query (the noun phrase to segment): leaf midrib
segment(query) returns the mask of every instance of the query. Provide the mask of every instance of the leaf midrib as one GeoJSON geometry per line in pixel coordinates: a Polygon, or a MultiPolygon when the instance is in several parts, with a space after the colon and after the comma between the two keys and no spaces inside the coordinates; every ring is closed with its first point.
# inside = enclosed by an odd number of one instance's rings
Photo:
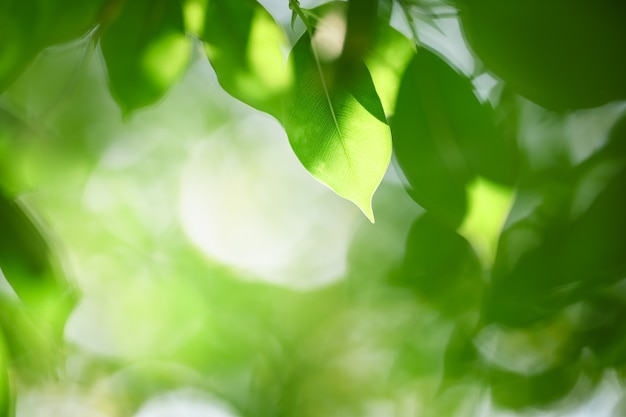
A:
{"type": "Polygon", "coordinates": [[[352,161],[346,146],[344,137],[337,118],[330,95],[318,55],[313,43],[311,34],[309,34],[310,44],[312,52],[320,78],[325,97],[337,132],[339,137],[343,152],[347,161],[350,174],[353,178],[355,178],[360,187],[360,183],[358,175],[354,172],[352,161]]]}

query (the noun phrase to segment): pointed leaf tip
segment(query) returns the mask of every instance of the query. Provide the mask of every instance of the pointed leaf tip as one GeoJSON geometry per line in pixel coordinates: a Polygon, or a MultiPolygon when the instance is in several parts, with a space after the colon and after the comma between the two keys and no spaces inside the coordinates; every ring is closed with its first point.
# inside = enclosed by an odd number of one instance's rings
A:
{"type": "Polygon", "coordinates": [[[329,187],[338,195],[351,201],[358,206],[368,219],[373,223],[372,197],[382,180],[391,159],[391,131],[386,121],[382,105],[366,66],[362,63],[353,67],[347,77],[338,72],[334,66],[321,63],[312,50],[309,37],[306,33],[295,45],[291,55],[294,67],[294,83],[292,93],[287,101],[285,116],[283,122],[292,148],[303,165],[315,178],[329,187]]]}

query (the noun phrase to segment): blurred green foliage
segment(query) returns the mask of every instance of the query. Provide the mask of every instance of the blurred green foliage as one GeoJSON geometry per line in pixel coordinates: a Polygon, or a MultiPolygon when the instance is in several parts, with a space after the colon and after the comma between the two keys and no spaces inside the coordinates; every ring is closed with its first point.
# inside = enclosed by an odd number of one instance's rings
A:
{"type": "Polygon", "coordinates": [[[0,8],[0,416],[81,415],[145,417],[153,401],[192,395],[232,416],[392,415],[451,416],[568,412],[606,395],[611,397],[601,415],[622,415],[626,370],[626,104],[626,8],[619,1],[355,0],[318,3],[204,0],[2,1],[0,8]],[[328,189],[356,204],[374,224],[328,189]],[[301,163],[322,185],[302,175],[301,163]]]}

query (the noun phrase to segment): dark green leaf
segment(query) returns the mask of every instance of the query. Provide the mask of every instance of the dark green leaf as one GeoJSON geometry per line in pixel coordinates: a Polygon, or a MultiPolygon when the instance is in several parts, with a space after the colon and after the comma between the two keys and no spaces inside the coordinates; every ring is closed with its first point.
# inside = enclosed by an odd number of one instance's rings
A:
{"type": "Polygon", "coordinates": [[[445,349],[444,360],[444,371],[442,381],[440,387],[440,392],[444,391],[448,388],[460,382],[464,379],[469,380],[474,377],[477,377],[476,373],[479,369],[480,361],[480,357],[469,334],[457,326],[452,333],[445,349]]]}
{"type": "Polygon", "coordinates": [[[53,1],[38,2],[41,6],[41,12],[40,16],[44,29],[39,35],[44,45],[51,45],[71,41],[87,34],[88,31],[94,28],[98,21],[104,17],[103,13],[105,8],[106,0],[57,0],[53,1]]]}
{"type": "Polygon", "coordinates": [[[354,67],[359,65],[367,56],[375,43],[378,36],[378,4],[379,0],[349,0],[348,4],[346,28],[346,33],[340,58],[342,70],[350,73],[354,67]]]}
{"type": "MultiPolygon", "coordinates": [[[[52,297],[59,297],[68,292],[67,283],[59,277],[50,259],[50,252],[47,244],[36,227],[20,206],[11,199],[0,193],[0,266],[4,275],[20,298],[27,304],[34,303],[29,308],[34,308],[43,300],[39,299],[51,292],[52,297]]],[[[45,315],[53,312],[44,310],[39,312],[45,315]]]]}
{"type": "Polygon", "coordinates": [[[512,409],[522,409],[533,406],[547,406],[561,399],[572,390],[579,376],[579,370],[569,364],[548,369],[535,374],[525,375],[498,369],[491,369],[489,375],[493,401],[497,404],[512,409]]]}
{"type": "Polygon", "coordinates": [[[478,100],[474,93],[471,82],[452,68],[435,54],[425,49],[420,49],[409,65],[402,80],[396,106],[396,112],[391,123],[394,139],[394,150],[397,160],[411,187],[410,193],[419,204],[447,223],[455,227],[462,221],[466,211],[466,185],[475,174],[503,183],[512,183],[513,153],[496,126],[492,109],[478,100]]]}
{"type": "Polygon", "coordinates": [[[472,248],[464,238],[440,223],[432,215],[426,214],[416,220],[412,226],[407,240],[405,258],[401,269],[396,278],[398,282],[411,288],[422,298],[441,312],[449,316],[455,316],[475,309],[479,306],[483,285],[482,268],[472,248]]]}
{"type": "Polygon", "coordinates": [[[537,173],[533,180],[525,181],[517,195],[511,214],[512,219],[520,216],[516,212],[528,211],[525,217],[510,223],[501,235],[489,292],[485,305],[486,321],[492,320],[511,326],[525,326],[548,319],[565,307],[590,296],[595,292],[613,284],[626,275],[626,262],[623,255],[626,244],[626,204],[623,197],[626,192],[626,157],[611,141],[607,147],[594,155],[578,167],[550,172],[537,173]]]}
{"type": "Polygon", "coordinates": [[[185,36],[181,6],[178,0],[135,0],[125,2],[119,15],[104,32],[101,39],[101,45],[108,72],[110,88],[113,94],[125,115],[133,110],[152,104],[162,97],[187,67],[191,51],[190,39],[185,36]]]}
{"type": "Polygon", "coordinates": [[[581,346],[588,347],[593,353],[602,367],[622,367],[626,362],[626,323],[624,319],[626,315],[626,301],[623,286],[610,287],[596,295],[592,295],[585,304],[577,335],[581,346]]]}
{"type": "Polygon", "coordinates": [[[97,15],[104,0],[86,1],[77,0],[49,1],[22,0],[24,1],[5,1],[0,4],[0,91],[6,89],[21,73],[36,55],[44,48],[51,45],[72,40],[84,35],[91,28],[95,25],[97,15]]]}
{"type": "Polygon", "coordinates": [[[497,0],[457,0],[461,7],[461,18],[464,31],[470,45],[489,69],[504,80],[519,93],[540,105],[555,110],[594,107],[614,100],[626,98],[626,55],[624,51],[626,9],[621,1],[605,0],[591,2],[584,0],[560,0],[547,2],[540,0],[517,0],[504,2],[497,0]]]}
{"type": "MultiPolygon", "coordinates": [[[[560,254],[557,261],[562,274],[569,276],[572,282],[609,283],[626,276],[626,259],[624,255],[626,248],[626,206],[626,161],[612,163],[607,162],[596,168],[595,172],[591,172],[589,181],[601,181],[608,176],[608,181],[586,211],[573,221],[567,232],[560,254]]],[[[591,192],[589,183],[582,183],[579,188],[579,193],[576,197],[585,198],[579,194],[591,192]]],[[[574,200],[575,205],[579,200],[574,200]]]]}
{"type": "Polygon", "coordinates": [[[367,68],[362,62],[347,80],[339,75],[333,66],[322,63],[314,53],[308,35],[305,34],[294,47],[291,57],[293,61],[295,78],[293,92],[287,103],[284,125],[293,149],[303,165],[317,179],[327,185],[339,195],[354,202],[372,222],[373,216],[371,201],[374,193],[387,169],[391,152],[391,137],[382,106],[367,68]]]}
{"type": "Polygon", "coordinates": [[[38,53],[39,47],[34,35],[36,30],[37,23],[36,19],[31,19],[38,14],[35,1],[25,1],[21,2],[2,2],[0,5],[0,92],[13,82],[34,56],[38,53]]]}

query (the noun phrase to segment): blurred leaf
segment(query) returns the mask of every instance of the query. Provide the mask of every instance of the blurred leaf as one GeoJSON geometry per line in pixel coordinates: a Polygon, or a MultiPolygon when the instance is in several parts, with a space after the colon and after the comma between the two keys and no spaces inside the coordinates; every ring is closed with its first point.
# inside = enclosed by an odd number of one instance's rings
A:
{"type": "Polygon", "coordinates": [[[37,1],[11,1],[0,3],[0,91],[5,90],[17,77],[30,61],[39,52],[39,45],[34,35],[37,31],[37,20],[32,18],[38,14],[37,1]]]}
{"type": "Polygon", "coordinates": [[[3,295],[0,299],[0,328],[4,335],[9,363],[12,368],[17,370],[21,378],[30,382],[52,377],[58,365],[57,361],[61,352],[59,328],[53,328],[47,320],[31,313],[28,307],[16,300],[12,300],[3,295]]]}
{"type": "Polygon", "coordinates": [[[0,267],[5,277],[20,299],[40,318],[47,320],[57,326],[56,331],[61,335],[63,322],[73,305],[75,295],[69,285],[59,274],[51,262],[49,247],[39,231],[20,206],[16,202],[0,193],[0,267]]]}
{"type": "Polygon", "coordinates": [[[623,255],[626,244],[626,222],[623,215],[626,210],[626,203],[623,197],[626,192],[626,157],[611,140],[608,145],[577,167],[537,173],[525,180],[518,192],[510,217],[512,221],[502,233],[498,247],[489,294],[485,304],[485,319],[512,326],[526,326],[549,318],[563,308],[585,298],[624,277],[626,273],[626,261],[623,255]],[[521,220],[519,213],[526,211],[521,220]]]}
{"type": "Polygon", "coordinates": [[[469,241],[484,265],[489,266],[493,263],[497,248],[497,243],[504,223],[512,205],[514,193],[512,189],[499,186],[480,177],[476,177],[467,187],[469,209],[462,224],[458,229],[459,233],[469,241]]]}
{"type": "Polygon", "coordinates": [[[136,109],[152,104],[161,98],[185,70],[189,60],[191,51],[190,39],[185,36],[181,5],[178,0],[134,0],[125,2],[119,16],[105,29],[100,42],[108,72],[110,89],[125,115],[136,109]]]}
{"type": "Polygon", "coordinates": [[[20,206],[6,196],[0,194],[0,267],[2,273],[14,292],[0,294],[0,329],[3,334],[11,364],[25,380],[36,380],[43,376],[50,377],[55,371],[59,357],[65,322],[76,302],[74,290],[60,275],[51,260],[48,246],[41,234],[20,206]]]}
{"type": "Polygon", "coordinates": [[[366,58],[366,64],[371,74],[377,92],[381,100],[385,113],[389,118],[394,112],[397,95],[402,75],[414,52],[413,44],[403,35],[390,26],[387,22],[379,21],[379,29],[378,36],[372,48],[366,58]]]}
{"type": "Polygon", "coordinates": [[[370,220],[374,221],[371,202],[374,193],[387,169],[391,152],[391,137],[382,106],[367,68],[362,64],[350,75],[350,79],[343,79],[333,68],[322,63],[312,49],[309,37],[306,33],[293,48],[292,55],[295,78],[293,92],[287,103],[284,125],[292,147],[301,162],[314,177],[328,186],[339,195],[355,203],[370,220]]]}
{"type": "Polygon", "coordinates": [[[564,277],[558,273],[554,260],[554,255],[559,249],[560,244],[558,236],[566,231],[563,224],[548,224],[546,230],[525,220],[507,229],[500,236],[490,287],[485,298],[484,313],[486,322],[495,322],[514,327],[528,326],[538,321],[547,320],[568,304],[571,299],[571,292],[564,277]]]}
{"type": "Polygon", "coordinates": [[[423,299],[443,314],[454,317],[464,313],[474,311],[479,306],[483,285],[482,269],[477,257],[470,245],[464,238],[440,223],[432,215],[426,214],[417,219],[413,224],[407,240],[405,256],[402,266],[396,278],[398,282],[411,288],[423,299]]]}
{"type": "Polygon", "coordinates": [[[378,13],[379,0],[348,0],[346,32],[340,59],[341,63],[341,70],[349,74],[355,68],[366,58],[377,39],[379,26],[378,21],[379,18],[378,13]]]}
{"type": "Polygon", "coordinates": [[[599,367],[622,367],[626,362],[626,323],[624,319],[626,315],[626,302],[623,289],[610,288],[592,297],[585,305],[578,335],[580,345],[589,347],[599,361],[599,367]]]}
{"type": "Polygon", "coordinates": [[[445,348],[443,368],[443,374],[439,390],[440,394],[452,387],[462,382],[479,383],[480,379],[483,375],[479,374],[480,370],[481,360],[470,336],[461,327],[457,326],[452,333],[445,348]]]}
{"type": "Polygon", "coordinates": [[[41,8],[40,18],[44,27],[43,31],[38,32],[46,46],[70,41],[83,36],[97,24],[99,19],[103,17],[102,13],[107,0],[92,0],[88,1],[80,0],[53,0],[55,1],[38,2],[41,8]]]}
{"type": "Polygon", "coordinates": [[[35,56],[45,47],[75,39],[83,35],[96,24],[96,17],[105,0],[84,1],[80,0],[62,0],[48,1],[24,0],[22,1],[5,1],[0,4],[0,92],[6,89],[21,73],[35,56]]]}
{"type": "Polygon", "coordinates": [[[396,111],[391,123],[394,139],[394,151],[399,164],[411,187],[410,193],[416,202],[453,227],[458,226],[466,212],[467,201],[465,188],[469,180],[476,174],[509,185],[513,180],[512,167],[514,158],[509,147],[496,127],[492,109],[485,104],[480,103],[474,93],[471,82],[433,53],[425,49],[420,49],[409,65],[402,80],[396,106],[396,111]]]}
{"type": "Polygon", "coordinates": [[[464,31],[470,45],[487,67],[522,95],[544,107],[556,110],[594,107],[615,100],[626,98],[626,56],[624,49],[626,9],[619,1],[603,0],[592,2],[584,0],[562,0],[547,2],[539,0],[521,0],[505,2],[497,0],[456,0],[460,7],[460,15],[464,31]]]}
{"type": "Polygon", "coordinates": [[[376,216],[376,223],[375,227],[368,223],[364,223],[359,226],[351,243],[347,259],[349,264],[347,282],[354,286],[354,290],[363,293],[368,288],[376,292],[381,282],[387,279],[404,257],[405,244],[411,225],[423,212],[406,193],[401,185],[383,182],[377,191],[373,206],[376,216]]]}
{"type": "MultiPolygon", "coordinates": [[[[626,248],[626,202],[624,197],[626,193],[626,161],[623,161],[617,173],[612,176],[585,212],[578,218],[573,221],[565,237],[562,248],[557,259],[562,274],[567,275],[572,282],[588,282],[592,285],[603,283],[611,283],[626,276],[626,258],[623,253],[626,248]]],[[[578,194],[585,192],[590,190],[581,189],[578,194]]],[[[582,183],[581,188],[586,186],[582,183]]]]}
{"type": "Polygon", "coordinates": [[[124,366],[108,378],[101,382],[101,386],[115,399],[117,409],[122,411],[122,415],[135,415],[141,407],[144,404],[152,398],[170,391],[174,391],[181,388],[201,390],[208,391],[210,387],[203,375],[194,370],[178,364],[164,361],[140,361],[124,366]]]}
{"type": "Polygon", "coordinates": [[[493,368],[489,372],[492,399],[497,404],[511,409],[520,410],[530,407],[547,406],[561,399],[573,389],[579,377],[579,371],[572,365],[567,364],[562,366],[558,366],[535,374],[525,375],[493,368]]]}
{"type": "Polygon", "coordinates": [[[5,344],[4,335],[0,328],[0,416],[13,417],[15,414],[13,408],[13,396],[14,394],[11,389],[11,382],[9,378],[8,365],[9,367],[8,353],[5,344]]]}
{"type": "Polygon", "coordinates": [[[207,5],[203,31],[201,37],[205,43],[207,55],[216,72],[221,86],[234,97],[281,120],[283,112],[283,100],[292,82],[291,63],[285,60],[283,53],[288,47],[286,37],[282,29],[265,9],[255,0],[232,1],[226,0],[210,0],[207,5]]]}
{"type": "Polygon", "coordinates": [[[381,20],[387,23],[390,21],[392,13],[393,7],[393,0],[379,0],[378,3],[378,13],[381,20]]]}

